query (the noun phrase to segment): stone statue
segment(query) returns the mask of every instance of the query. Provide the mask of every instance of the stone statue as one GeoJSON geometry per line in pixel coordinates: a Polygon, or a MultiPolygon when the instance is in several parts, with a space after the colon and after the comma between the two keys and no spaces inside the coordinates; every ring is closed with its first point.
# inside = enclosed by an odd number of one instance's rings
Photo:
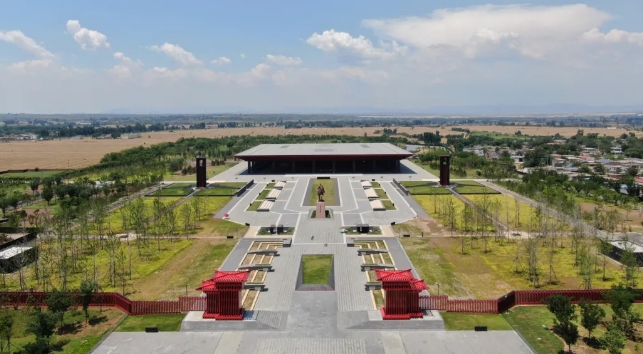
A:
{"type": "Polygon", "coordinates": [[[318,201],[323,201],[323,195],[325,194],[325,190],[323,186],[320,183],[317,188],[317,191],[318,201]]]}

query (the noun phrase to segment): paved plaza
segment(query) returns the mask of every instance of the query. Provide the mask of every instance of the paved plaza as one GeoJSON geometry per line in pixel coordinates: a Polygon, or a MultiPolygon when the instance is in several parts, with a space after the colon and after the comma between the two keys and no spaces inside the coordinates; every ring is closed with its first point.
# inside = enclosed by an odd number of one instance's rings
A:
{"type": "MultiPolygon", "coordinates": [[[[470,353],[519,354],[533,353],[514,331],[473,332],[469,331],[446,332],[439,312],[428,311],[424,318],[405,321],[383,321],[370,292],[365,289],[367,274],[361,271],[362,257],[357,254],[358,247],[348,247],[347,238],[341,227],[358,224],[384,225],[406,221],[426,214],[412,199],[402,195],[391,182],[392,178],[410,180],[436,178],[422,170],[415,172],[419,167],[404,160],[403,167],[410,175],[333,175],[337,180],[337,206],[331,206],[333,217],[328,219],[310,219],[309,213],[313,207],[308,205],[309,193],[314,176],[246,176],[239,165],[215,177],[210,181],[248,181],[255,178],[256,184],[223,208],[217,217],[227,213],[231,221],[257,226],[280,224],[295,228],[291,247],[280,247],[271,264],[274,270],[268,273],[264,281],[266,290],[260,293],[252,311],[248,311],[244,321],[225,321],[203,320],[200,312],[191,312],[184,321],[179,333],[113,333],[93,352],[101,354],[140,353],[206,353],[223,354],[244,353],[265,354],[298,353],[305,354],[322,353],[353,354],[470,353]],[[295,291],[301,256],[306,254],[333,254],[335,291],[295,291]],[[288,182],[270,212],[249,212],[244,210],[272,180],[288,182]],[[372,211],[360,180],[377,180],[397,209],[393,211],[372,211]]],[[[237,270],[253,243],[259,241],[281,241],[269,236],[255,236],[250,234],[240,240],[221,266],[221,270],[237,270]]],[[[384,241],[391,257],[397,269],[412,269],[417,278],[417,273],[396,237],[374,236],[367,239],[384,241]]]]}

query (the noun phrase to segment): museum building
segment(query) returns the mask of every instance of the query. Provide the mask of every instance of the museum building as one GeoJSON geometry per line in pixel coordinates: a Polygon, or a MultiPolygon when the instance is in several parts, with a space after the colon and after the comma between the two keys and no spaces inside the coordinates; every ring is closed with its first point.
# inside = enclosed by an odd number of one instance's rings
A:
{"type": "Polygon", "coordinates": [[[278,174],[309,173],[399,173],[401,168],[400,161],[413,155],[412,153],[389,143],[339,143],[335,144],[262,144],[234,156],[237,158],[248,162],[248,174],[278,174]]]}

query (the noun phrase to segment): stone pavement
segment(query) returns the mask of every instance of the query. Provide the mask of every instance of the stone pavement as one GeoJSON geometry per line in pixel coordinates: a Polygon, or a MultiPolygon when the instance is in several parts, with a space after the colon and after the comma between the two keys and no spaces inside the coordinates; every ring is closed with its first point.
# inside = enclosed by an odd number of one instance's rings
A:
{"type": "Polygon", "coordinates": [[[470,332],[466,331],[391,331],[354,331],[320,336],[294,335],[288,332],[207,332],[199,333],[191,332],[139,333],[113,332],[93,353],[98,354],[155,354],[159,353],[172,354],[291,354],[458,354],[462,353],[473,354],[533,354],[514,331],[470,332]]]}

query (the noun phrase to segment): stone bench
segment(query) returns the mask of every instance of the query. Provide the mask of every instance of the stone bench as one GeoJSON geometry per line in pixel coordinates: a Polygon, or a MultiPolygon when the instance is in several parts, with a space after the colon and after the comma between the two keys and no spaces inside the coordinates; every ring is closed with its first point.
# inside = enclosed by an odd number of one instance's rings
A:
{"type": "Polygon", "coordinates": [[[377,290],[381,290],[382,288],[382,283],[380,282],[366,282],[365,285],[365,289],[366,291],[377,290]]]}
{"type": "Polygon", "coordinates": [[[260,250],[252,250],[247,252],[247,254],[253,254],[270,255],[274,256],[278,255],[278,250],[270,249],[264,249],[260,250]]]}
{"type": "Polygon", "coordinates": [[[346,241],[347,247],[354,247],[354,239],[352,238],[347,238],[346,241]]]}
{"type": "Polygon", "coordinates": [[[390,264],[363,264],[359,267],[361,267],[361,271],[367,271],[377,269],[386,269],[390,268],[394,269],[395,267],[394,265],[390,264]]]}
{"type": "Polygon", "coordinates": [[[243,285],[243,289],[248,290],[263,291],[265,288],[265,284],[263,283],[246,283],[243,285]]]}
{"type": "Polygon", "coordinates": [[[359,256],[373,254],[379,254],[388,253],[389,251],[385,249],[366,249],[362,248],[357,250],[359,256]]]}
{"type": "Polygon", "coordinates": [[[289,239],[284,239],[283,242],[282,247],[291,247],[292,241],[292,239],[288,238],[289,239]]]}
{"type": "Polygon", "coordinates": [[[259,270],[268,271],[268,272],[273,270],[272,265],[268,264],[255,264],[251,265],[244,265],[239,267],[240,270],[259,270]]]}

